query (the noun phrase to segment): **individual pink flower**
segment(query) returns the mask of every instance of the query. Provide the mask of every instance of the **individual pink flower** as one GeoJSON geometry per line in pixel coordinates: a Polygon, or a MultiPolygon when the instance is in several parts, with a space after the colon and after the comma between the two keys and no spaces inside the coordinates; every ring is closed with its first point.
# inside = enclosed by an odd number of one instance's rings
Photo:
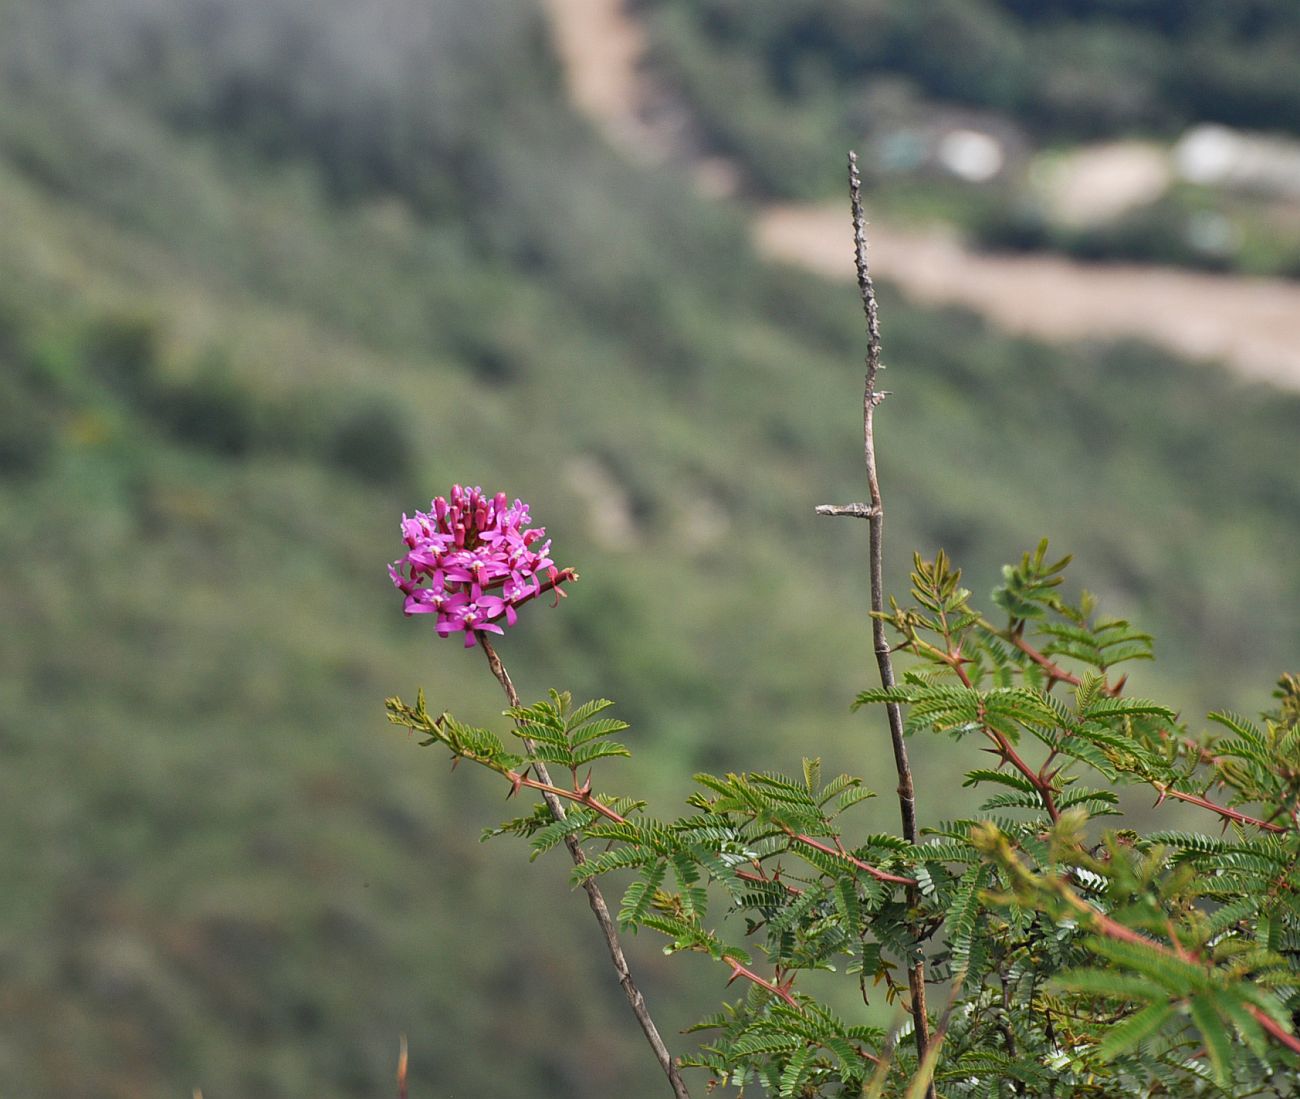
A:
{"type": "Polygon", "coordinates": [[[544,528],[527,526],[531,521],[528,507],[517,499],[511,504],[503,492],[487,498],[478,487],[468,489],[456,484],[448,498],[434,498],[430,511],[402,517],[401,530],[408,553],[388,567],[393,584],[405,595],[404,614],[436,614],[436,632],[444,637],[463,632],[466,647],[472,647],[482,632],[504,633],[499,618],[512,627],[517,621],[517,607],[549,589],[563,596],[560,585],[577,578],[572,569],[556,570],[544,528]],[[537,576],[543,571],[549,576],[544,583],[537,576]]]}
{"type": "Polygon", "coordinates": [[[459,631],[465,631],[465,647],[472,647],[475,643],[476,633],[486,631],[502,634],[504,629],[490,621],[502,613],[505,605],[503,599],[483,595],[477,585],[473,585],[468,595],[462,592],[449,597],[440,609],[436,629],[439,635],[445,637],[459,631]]]}

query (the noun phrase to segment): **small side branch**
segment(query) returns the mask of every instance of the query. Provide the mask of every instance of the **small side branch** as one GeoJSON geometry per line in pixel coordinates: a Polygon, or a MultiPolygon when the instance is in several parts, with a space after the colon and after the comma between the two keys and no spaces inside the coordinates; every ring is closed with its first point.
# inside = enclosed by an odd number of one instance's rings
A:
{"type": "Polygon", "coordinates": [[[815,507],[816,514],[831,516],[848,516],[857,518],[870,519],[879,517],[881,513],[880,508],[860,503],[855,503],[847,505],[819,505],[815,507]]]}
{"type": "MultiPolygon", "coordinates": [[[[987,628],[1001,638],[1008,641],[1047,673],[1050,680],[1063,682],[1077,687],[1082,684],[1082,680],[1051,660],[1028,643],[1020,634],[1015,632],[999,631],[990,625],[982,623],[987,628]]],[[[1108,697],[1118,697],[1122,695],[1126,677],[1115,684],[1105,683],[1101,691],[1108,697]]]]}
{"type": "MultiPolygon", "coordinates": [[[[542,793],[545,798],[556,797],[573,801],[586,808],[590,809],[614,823],[626,823],[626,818],[596,798],[587,787],[568,789],[554,785],[542,780],[533,778],[527,774],[507,769],[501,772],[512,785],[512,793],[521,788],[533,789],[542,793]]],[[[544,766],[535,760],[531,766],[536,767],[544,766]]]]}
{"type": "MultiPolygon", "coordinates": [[[[605,939],[611,960],[632,1010],[677,1099],[691,1099],[677,1067],[650,1014],[644,998],[632,976],[605,899],[594,879],[589,879],[582,884],[590,906],[605,939]]],[[[553,784],[544,763],[537,756],[535,743],[528,738],[521,738],[532,761],[531,765],[540,781],[539,789],[553,817],[559,822],[567,817],[560,795],[563,791],[553,784]]],[[[512,707],[520,708],[520,700],[507,671],[486,636],[479,637],[493,675],[501,685],[512,707]]],[[[587,860],[576,837],[571,834],[564,837],[565,844],[575,865],[582,866],[587,860]]]]}
{"type": "Polygon", "coordinates": [[[742,977],[782,999],[797,1011],[802,1013],[802,1009],[790,992],[790,984],[779,985],[762,977],[741,963],[733,955],[727,954],[722,957],[722,962],[732,969],[732,975],[727,984],[729,984],[742,977]]]}
{"type": "Polygon", "coordinates": [[[857,858],[839,846],[834,847],[824,844],[810,836],[785,828],[786,834],[794,841],[846,862],[882,882],[914,887],[918,885],[917,879],[893,874],[882,870],[857,858]]]}
{"type": "Polygon", "coordinates": [[[1249,825],[1274,834],[1285,834],[1289,829],[1275,823],[1257,818],[1239,811],[1213,802],[1201,796],[1177,790],[1162,783],[1154,782],[1153,786],[1160,795],[1157,805],[1168,796],[1200,807],[1218,815],[1226,822],[1249,825]]]}
{"type": "MultiPolygon", "coordinates": [[[[1035,787],[1051,820],[1056,823],[1060,815],[1054,799],[1052,784],[1053,775],[1048,773],[1049,758],[1040,771],[1035,772],[1019,755],[1005,735],[992,727],[986,720],[982,702],[979,715],[982,729],[996,747],[987,750],[992,752],[1005,762],[1010,764],[1035,787]]],[[[966,688],[974,690],[974,685],[964,667],[959,654],[951,653],[940,657],[946,661],[966,688]]]]}

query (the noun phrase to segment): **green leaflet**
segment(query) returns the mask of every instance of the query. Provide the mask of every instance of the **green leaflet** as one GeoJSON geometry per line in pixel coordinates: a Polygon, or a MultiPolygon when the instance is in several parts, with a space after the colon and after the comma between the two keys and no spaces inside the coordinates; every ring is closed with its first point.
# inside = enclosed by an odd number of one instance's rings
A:
{"type": "Polygon", "coordinates": [[[1120,1054],[1128,1051],[1158,1032],[1176,1012],[1176,1005],[1168,1000],[1150,1004],[1123,1021],[1108,1029],[1097,1049],[1098,1055],[1104,1060],[1112,1060],[1120,1054]]]}

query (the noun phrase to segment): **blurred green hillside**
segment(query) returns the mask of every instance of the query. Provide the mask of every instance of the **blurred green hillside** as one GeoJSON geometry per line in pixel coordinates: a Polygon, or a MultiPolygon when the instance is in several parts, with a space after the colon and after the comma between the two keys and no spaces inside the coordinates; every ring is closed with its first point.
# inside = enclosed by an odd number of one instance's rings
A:
{"type": "MultiPolygon", "coordinates": [[[[411,1036],[413,1095],[650,1096],[661,1090],[593,944],[596,935],[560,864],[527,868],[521,851],[477,844],[478,831],[510,810],[479,776],[454,776],[383,722],[382,697],[426,687],[432,704],[487,722],[502,706],[478,656],[403,618],[383,566],[399,553],[398,519],[459,479],[524,496],[583,579],[556,611],[535,606],[500,647],[525,697],[555,686],[618,699],[638,755],[606,784],[655,796],[669,813],[699,767],[788,766],[814,752],[888,790],[878,715],[848,715],[848,701],[870,678],[861,528],[813,519],[813,505],[860,498],[861,320],[853,291],[757,263],[735,210],[695,200],[685,179],[624,165],[571,113],[540,13],[522,0],[172,0],[7,0],[0,46],[0,1074],[0,1094],[19,1096],[371,1096],[389,1093],[398,1033],[411,1036]]],[[[901,589],[911,549],[952,551],[977,590],[1043,533],[1081,557],[1077,579],[1156,632],[1161,662],[1134,674],[1138,689],[1188,707],[1255,707],[1300,651],[1296,437],[1300,401],[1136,345],[1057,348],[1004,338],[965,315],[913,308],[883,288],[890,398],[878,428],[894,585],[901,589]]],[[[634,943],[634,958],[670,1032],[704,1014],[726,975],[634,943]]],[[[958,767],[937,743],[917,746],[921,813],[951,813],[958,767]]]]}
{"type": "MultiPolygon", "coordinates": [[[[899,80],[931,100],[1002,111],[1043,140],[1064,141],[1106,138],[1118,132],[1173,133],[1194,121],[1300,134],[1300,75],[1293,62],[1300,45],[1300,10],[1288,0],[1253,0],[1227,5],[1211,0],[941,0],[923,5],[891,0],[638,0],[637,6],[657,22],[666,62],[674,65],[697,106],[718,108],[707,116],[713,133],[721,137],[745,115],[721,107],[729,95],[773,129],[784,111],[803,109],[841,137],[856,135],[872,110],[873,93],[899,80]]],[[[794,127],[792,141],[813,127],[794,127]]]]}

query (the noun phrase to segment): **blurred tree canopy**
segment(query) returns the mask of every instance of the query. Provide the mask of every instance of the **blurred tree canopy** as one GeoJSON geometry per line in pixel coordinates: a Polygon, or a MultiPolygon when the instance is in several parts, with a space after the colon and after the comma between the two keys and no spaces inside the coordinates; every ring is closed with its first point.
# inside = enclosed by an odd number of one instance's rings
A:
{"type": "Polygon", "coordinates": [[[852,141],[874,112],[872,91],[900,79],[916,94],[939,102],[1001,111],[1045,143],[1104,138],[1120,133],[1172,134],[1196,120],[1300,135],[1300,10],[1288,0],[1254,0],[1226,5],[1213,0],[938,0],[920,5],[906,0],[700,0],[639,0],[657,33],[657,59],[699,113],[711,137],[754,169],[759,182],[779,190],[799,189],[798,166],[765,168],[764,147],[777,141],[771,131],[782,125],[811,134],[832,131],[841,142],[852,141]]]}

